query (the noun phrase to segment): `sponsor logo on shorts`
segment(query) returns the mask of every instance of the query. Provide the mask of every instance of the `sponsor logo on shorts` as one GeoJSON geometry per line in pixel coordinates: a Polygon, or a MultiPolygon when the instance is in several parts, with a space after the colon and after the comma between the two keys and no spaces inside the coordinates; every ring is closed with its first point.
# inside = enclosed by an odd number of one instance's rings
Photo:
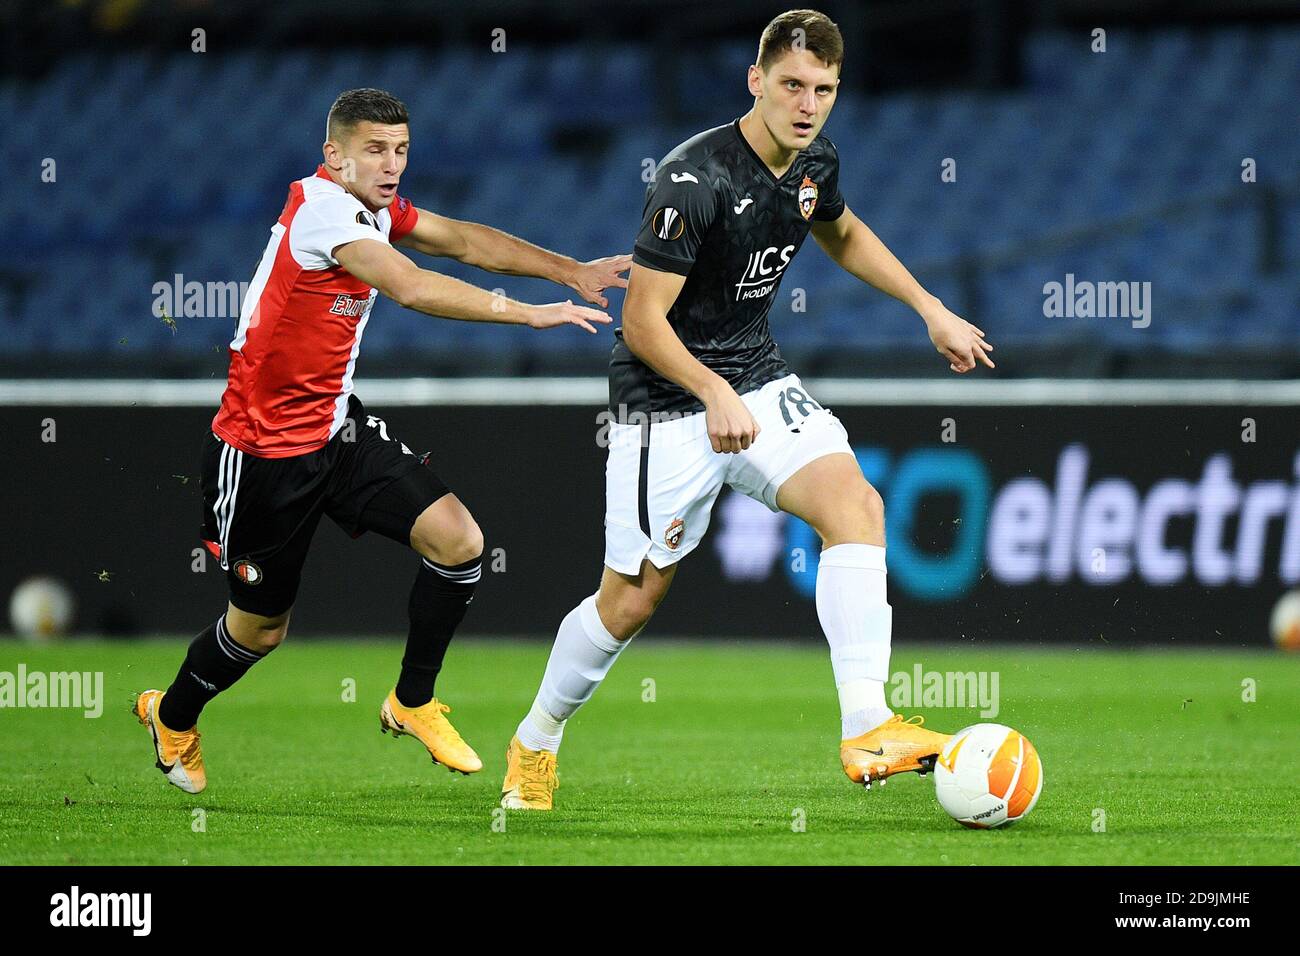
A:
{"type": "Polygon", "coordinates": [[[680,518],[675,518],[668,526],[664,535],[664,541],[666,546],[671,550],[675,550],[679,547],[684,535],[684,521],[680,518]]]}
{"type": "Polygon", "coordinates": [[[245,559],[235,563],[233,570],[237,577],[246,584],[251,586],[260,584],[264,578],[263,573],[259,567],[254,563],[245,559]]]}

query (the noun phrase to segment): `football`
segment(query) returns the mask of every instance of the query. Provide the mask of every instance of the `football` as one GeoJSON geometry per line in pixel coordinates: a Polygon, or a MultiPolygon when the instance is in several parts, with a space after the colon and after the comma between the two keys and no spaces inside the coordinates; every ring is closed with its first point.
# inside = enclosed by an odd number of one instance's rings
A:
{"type": "Polygon", "coordinates": [[[1295,651],[1300,650],[1300,590],[1294,590],[1283,595],[1276,604],[1270,617],[1270,628],[1272,639],[1276,646],[1284,650],[1295,651]]]}
{"type": "Polygon", "coordinates": [[[15,633],[27,640],[38,641],[46,640],[64,635],[71,626],[75,608],[75,603],[71,592],[63,582],[55,578],[46,576],[33,576],[21,582],[12,593],[9,606],[10,621],[15,633]]]}
{"type": "Polygon", "coordinates": [[[943,809],[963,826],[980,829],[995,828],[1023,819],[1035,806],[1043,786],[1043,767],[1037,752],[1029,740],[1012,728],[995,723],[981,723],[961,729],[944,748],[935,764],[936,797],[943,809]]]}

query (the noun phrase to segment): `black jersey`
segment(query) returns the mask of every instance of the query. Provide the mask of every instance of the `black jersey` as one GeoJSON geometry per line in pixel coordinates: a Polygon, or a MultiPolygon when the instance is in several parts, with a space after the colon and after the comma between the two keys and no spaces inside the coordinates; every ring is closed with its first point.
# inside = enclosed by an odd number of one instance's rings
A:
{"type": "MultiPolygon", "coordinates": [[[[768,314],[785,270],[815,221],[833,221],[843,213],[844,203],[839,191],[837,151],[824,135],[799,152],[784,176],[776,177],[745,140],[736,121],[698,134],[674,149],[661,161],[647,190],[641,227],[634,246],[633,261],[645,267],[686,276],[685,284],[666,318],[692,355],[729,382],[738,393],[745,393],[790,373],[770,333],[768,314]]],[[[694,396],[646,366],[626,347],[619,329],[610,364],[610,411],[695,412],[704,408],[694,396]]]]}

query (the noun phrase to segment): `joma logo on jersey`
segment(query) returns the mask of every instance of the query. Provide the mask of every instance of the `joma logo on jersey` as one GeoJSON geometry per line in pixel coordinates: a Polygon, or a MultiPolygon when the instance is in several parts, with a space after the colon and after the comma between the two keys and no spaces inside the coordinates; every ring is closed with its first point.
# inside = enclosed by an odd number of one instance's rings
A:
{"type": "Polygon", "coordinates": [[[780,248],[773,246],[755,252],[750,255],[742,278],[737,284],[737,292],[736,301],[764,297],[771,293],[789,262],[795,249],[795,245],[787,245],[780,248]]]}
{"type": "Polygon", "coordinates": [[[355,317],[361,315],[369,310],[374,298],[373,294],[363,299],[356,298],[341,293],[336,298],[330,310],[334,314],[355,317]]]}

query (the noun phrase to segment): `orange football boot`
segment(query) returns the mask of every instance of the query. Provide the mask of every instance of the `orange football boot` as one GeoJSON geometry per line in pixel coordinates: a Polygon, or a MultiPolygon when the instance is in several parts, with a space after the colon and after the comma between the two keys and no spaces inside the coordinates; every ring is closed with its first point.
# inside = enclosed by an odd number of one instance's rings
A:
{"type": "Polygon", "coordinates": [[[507,752],[507,771],[502,786],[501,806],[505,809],[550,811],[553,807],[553,793],[559,786],[556,753],[543,750],[528,750],[515,735],[511,740],[507,752]]]}
{"type": "Polygon", "coordinates": [[[434,763],[441,764],[452,770],[468,775],[482,769],[482,761],[473,749],[467,744],[445,716],[452,709],[435,698],[418,708],[406,708],[397,700],[395,689],[388,696],[381,707],[381,732],[393,734],[394,740],[405,734],[415,737],[426,747],[434,763]]]}
{"type": "Polygon", "coordinates": [[[150,731],[155,752],[157,766],[172,784],[186,792],[196,794],[206,788],[206,777],[200,744],[200,735],[196,726],[184,731],[176,731],[166,727],[158,717],[158,706],[165,693],[152,688],[139,694],[134,701],[132,711],[142,725],[150,731]]]}
{"type": "Polygon", "coordinates": [[[879,781],[883,785],[888,776],[905,772],[917,772],[923,775],[932,771],[937,757],[952,736],[928,730],[923,727],[924,718],[918,715],[905,720],[896,713],[880,725],[858,737],[842,740],[840,750],[842,765],[849,779],[870,788],[872,781],[879,781]]]}

